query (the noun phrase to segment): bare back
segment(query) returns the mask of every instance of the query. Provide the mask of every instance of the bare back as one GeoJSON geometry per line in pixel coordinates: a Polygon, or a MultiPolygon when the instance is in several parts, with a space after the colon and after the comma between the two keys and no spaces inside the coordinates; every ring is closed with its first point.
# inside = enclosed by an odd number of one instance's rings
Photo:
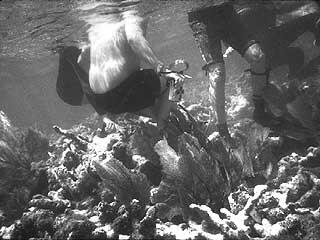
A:
{"type": "MultiPolygon", "coordinates": [[[[130,14],[125,14],[111,22],[97,24],[91,27],[89,34],[90,48],[84,49],[79,61],[80,66],[84,68],[89,74],[89,80],[90,86],[94,93],[104,93],[109,91],[114,88],[130,76],[135,71],[139,70],[142,60],[141,53],[150,46],[139,47],[145,41],[144,36],[146,26],[145,22],[141,17],[130,14]],[[140,49],[135,49],[135,45],[140,45],[137,47],[140,49]]],[[[156,57],[151,56],[152,59],[156,57]]]]}

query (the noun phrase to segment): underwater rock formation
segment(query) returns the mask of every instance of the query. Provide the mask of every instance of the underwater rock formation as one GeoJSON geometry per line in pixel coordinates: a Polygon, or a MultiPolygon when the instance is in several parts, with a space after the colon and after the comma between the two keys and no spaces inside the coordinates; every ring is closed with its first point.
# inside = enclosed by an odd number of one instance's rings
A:
{"type": "MultiPolygon", "coordinates": [[[[320,220],[319,203],[319,169],[312,169],[301,166],[305,158],[296,154],[282,158],[279,164],[279,172],[276,178],[265,185],[257,185],[253,190],[242,186],[238,191],[231,194],[229,198],[231,209],[229,210],[224,208],[220,209],[220,213],[215,213],[208,206],[204,205],[191,204],[190,208],[194,210],[200,216],[194,217],[195,221],[191,218],[188,225],[175,226],[162,224],[156,227],[163,230],[157,234],[164,238],[173,237],[178,239],[183,236],[187,238],[195,238],[201,236],[206,239],[305,239],[303,240],[320,238],[319,225],[320,220]]],[[[315,149],[311,149],[307,155],[310,156],[310,152],[315,149]]]]}

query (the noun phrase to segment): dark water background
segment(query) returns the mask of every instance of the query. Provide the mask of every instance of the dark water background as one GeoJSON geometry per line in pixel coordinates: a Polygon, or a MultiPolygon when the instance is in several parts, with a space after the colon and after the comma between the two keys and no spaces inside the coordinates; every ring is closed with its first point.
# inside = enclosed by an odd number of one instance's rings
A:
{"type": "MultiPolygon", "coordinates": [[[[5,112],[16,126],[21,127],[34,126],[48,133],[54,123],[64,128],[69,128],[94,112],[90,106],[74,107],[63,103],[58,97],[55,90],[56,79],[58,70],[58,55],[53,51],[60,45],[71,44],[75,45],[86,40],[86,31],[89,27],[85,20],[102,21],[106,18],[108,11],[113,9],[111,4],[118,1],[75,1],[23,0],[19,1],[9,0],[2,0],[0,4],[0,109],[5,112]],[[111,5],[101,5],[101,3],[110,3],[111,5]]],[[[201,70],[203,63],[199,52],[194,43],[191,31],[188,25],[186,11],[197,0],[183,1],[173,0],[169,1],[157,0],[146,0],[138,3],[139,9],[150,18],[147,36],[155,52],[164,62],[169,63],[178,58],[186,59],[191,66],[187,73],[194,78],[184,86],[186,91],[185,99],[195,102],[201,99],[206,99],[206,92],[208,87],[205,75],[201,70]]],[[[238,54],[234,54],[228,61],[227,74],[229,79],[239,76],[246,65],[238,54]]],[[[311,38],[307,33],[306,38],[311,38]]],[[[310,45],[304,47],[311,48],[310,45]]]]}

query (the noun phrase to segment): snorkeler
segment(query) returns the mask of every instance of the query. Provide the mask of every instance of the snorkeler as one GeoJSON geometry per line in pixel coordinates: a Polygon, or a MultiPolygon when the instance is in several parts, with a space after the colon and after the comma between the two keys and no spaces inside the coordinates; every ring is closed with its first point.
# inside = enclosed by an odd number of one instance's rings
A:
{"type": "Polygon", "coordinates": [[[230,46],[243,56],[250,65],[250,73],[252,85],[252,98],[254,106],[253,119],[258,123],[264,126],[271,126],[280,123],[271,114],[266,111],[266,104],[262,96],[264,89],[268,82],[270,67],[281,65],[285,63],[289,64],[289,75],[294,76],[303,63],[303,52],[297,48],[289,48],[290,43],[300,35],[297,31],[306,31],[302,27],[312,22],[314,25],[317,17],[313,16],[302,18],[298,21],[299,24],[295,29],[293,24],[271,31],[267,30],[275,25],[275,16],[272,11],[273,5],[265,2],[259,2],[266,7],[258,9],[260,21],[250,18],[252,16],[241,16],[250,20],[246,22],[242,20],[231,1],[219,1],[205,2],[199,1],[196,8],[193,8],[188,14],[188,19],[197,45],[205,62],[203,69],[208,73],[210,85],[209,90],[209,95],[212,105],[215,106],[215,111],[217,119],[217,127],[220,134],[228,142],[232,145],[233,141],[230,135],[227,125],[225,107],[225,77],[226,73],[222,50],[221,41],[230,46]],[[283,38],[279,41],[278,36],[283,38]],[[257,35],[262,32],[262,36],[257,35]]]}
{"type": "Polygon", "coordinates": [[[76,47],[69,47],[65,48],[60,52],[59,67],[59,72],[56,87],[57,92],[61,99],[72,105],[79,105],[83,104],[87,101],[91,104],[99,115],[110,113],[118,114],[129,112],[139,115],[151,117],[157,122],[158,127],[162,128],[171,108],[176,105],[168,99],[167,77],[175,78],[178,76],[171,73],[160,76],[160,72],[164,71],[164,65],[155,55],[145,37],[147,25],[146,19],[140,18],[134,10],[115,14],[113,22],[97,24],[90,29],[89,34],[89,46],[85,46],[81,50],[76,47]],[[149,69],[141,69],[142,62],[148,65],[149,69]]]}
{"type": "MultiPolygon", "coordinates": [[[[262,101],[262,93],[263,89],[266,85],[269,73],[269,69],[266,68],[266,60],[265,55],[257,41],[247,30],[241,22],[239,17],[236,12],[232,3],[228,1],[210,1],[210,4],[206,1],[198,1],[196,7],[191,10],[188,14],[188,20],[194,36],[197,46],[200,50],[202,57],[205,62],[203,69],[208,75],[210,84],[209,89],[209,95],[212,106],[215,106],[215,111],[217,119],[217,126],[220,136],[224,138],[230,145],[234,145],[233,140],[230,135],[227,125],[225,107],[225,78],[226,74],[225,65],[223,58],[221,41],[225,42],[234,49],[238,51],[247,61],[250,65],[250,69],[252,81],[253,93],[253,102],[262,101]]],[[[254,109],[253,116],[256,121],[263,121],[269,118],[265,111],[264,107],[256,104],[254,109]]]]}

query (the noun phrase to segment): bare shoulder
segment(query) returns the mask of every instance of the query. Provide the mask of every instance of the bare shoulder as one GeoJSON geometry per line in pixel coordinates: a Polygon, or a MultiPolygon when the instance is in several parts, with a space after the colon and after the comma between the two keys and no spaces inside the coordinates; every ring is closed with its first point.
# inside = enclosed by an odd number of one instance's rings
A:
{"type": "Polygon", "coordinates": [[[125,23],[130,24],[143,25],[147,21],[146,18],[143,17],[139,15],[138,11],[132,10],[128,10],[130,11],[125,11],[120,14],[122,14],[122,18],[125,23]]]}
{"type": "Polygon", "coordinates": [[[136,13],[124,13],[124,20],[126,31],[126,33],[131,35],[133,34],[135,35],[140,34],[145,35],[146,33],[148,23],[148,19],[140,16],[136,13]]]}

